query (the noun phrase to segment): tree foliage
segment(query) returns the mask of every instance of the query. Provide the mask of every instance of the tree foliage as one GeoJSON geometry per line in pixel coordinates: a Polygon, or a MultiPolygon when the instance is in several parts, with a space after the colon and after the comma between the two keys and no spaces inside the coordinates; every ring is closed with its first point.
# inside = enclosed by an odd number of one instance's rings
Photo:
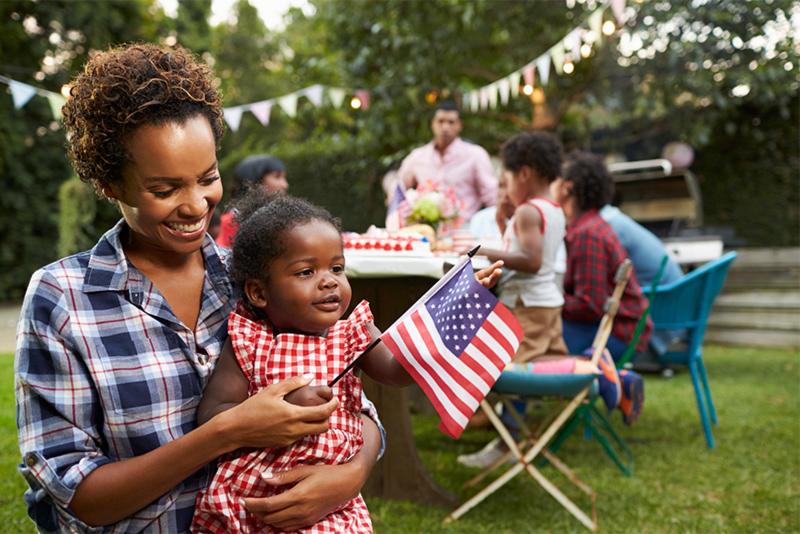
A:
{"type": "MultiPolygon", "coordinates": [[[[425,0],[310,0],[311,10],[291,9],[285,29],[267,29],[248,0],[238,0],[228,21],[209,28],[211,0],[179,0],[176,20],[166,16],[155,0],[56,0],[40,1],[6,0],[0,3],[0,75],[56,92],[75,75],[93,52],[111,44],[140,40],[180,44],[199,54],[214,67],[227,108],[280,96],[314,84],[371,91],[370,109],[357,111],[326,104],[318,108],[301,98],[294,119],[275,106],[267,128],[246,112],[238,131],[226,134],[219,157],[223,181],[228,183],[234,166],[248,154],[271,152],[287,161],[291,190],[326,206],[344,219],[346,229],[360,230],[383,217],[380,177],[416,146],[429,141],[431,110],[444,99],[460,102],[465,93],[507,76],[549,49],[601,5],[599,0],[425,0]]],[[[577,61],[572,75],[551,73],[537,104],[522,95],[495,109],[464,113],[464,136],[495,153],[503,141],[521,129],[555,130],[567,145],[635,159],[658,157],[665,143],[679,139],[693,145],[698,156],[693,167],[703,187],[707,223],[734,226],[738,235],[762,245],[798,245],[798,208],[798,117],[800,1],[794,0],[657,0],[642,2],[628,1],[625,25],[612,36],[594,44],[590,57],[577,61]]],[[[0,199],[0,300],[19,298],[33,269],[57,258],[58,190],[73,174],[64,152],[64,132],[41,96],[17,110],[8,95],[0,99],[0,168],[5,193],[0,199]]],[[[119,215],[102,201],[94,222],[86,231],[87,239],[96,239],[119,215]]]]}
{"type": "MultiPolygon", "coordinates": [[[[10,94],[0,99],[0,177],[4,193],[0,198],[0,233],[3,237],[0,247],[0,300],[21,299],[31,274],[35,269],[57,258],[59,187],[74,174],[65,155],[64,134],[59,122],[54,120],[48,102],[43,97],[34,97],[23,109],[14,109],[10,94]]],[[[104,49],[111,43],[155,38],[159,21],[150,1],[132,1],[87,2],[51,1],[46,2],[0,1],[0,19],[4,28],[0,40],[0,72],[10,78],[57,93],[87,59],[92,49],[104,49]]]]}

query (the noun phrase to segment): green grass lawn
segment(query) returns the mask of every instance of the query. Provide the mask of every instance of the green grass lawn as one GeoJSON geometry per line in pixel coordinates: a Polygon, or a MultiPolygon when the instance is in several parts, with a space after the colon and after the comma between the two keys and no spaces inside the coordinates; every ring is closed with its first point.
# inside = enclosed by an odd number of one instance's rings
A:
{"type": "MultiPolygon", "coordinates": [[[[788,350],[709,346],[705,357],[720,424],[714,431],[717,448],[710,451],[706,446],[688,373],[679,371],[670,381],[655,375],[646,375],[646,406],[635,426],[625,427],[616,413],[613,420],[635,455],[636,464],[633,478],[625,478],[598,445],[575,434],[558,453],[597,494],[597,511],[600,533],[800,533],[800,352],[788,350]]],[[[441,521],[451,510],[420,504],[367,499],[376,533],[582,533],[588,531],[527,475],[519,475],[456,522],[442,527],[441,521]]],[[[14,416],[12,355],[0,355],[0,424],[4,430],[0,433],[0,532],[34,532],[24,512],[24,482],[14,469],[18,459],[14,416]]],[[[455,456],[481,448],[492,436],[488,431],[468,430],[456,442],[437,430],[435,418],[414,416],[413,420],[420,457],[439,484],[465,501],[475,490],[462,490],[460,485],[476,472],[458,465],[455,456]]],[[[589,509],[588,497],[576,490],[550,465],[542,471],[582,508],[589,509]]]]}

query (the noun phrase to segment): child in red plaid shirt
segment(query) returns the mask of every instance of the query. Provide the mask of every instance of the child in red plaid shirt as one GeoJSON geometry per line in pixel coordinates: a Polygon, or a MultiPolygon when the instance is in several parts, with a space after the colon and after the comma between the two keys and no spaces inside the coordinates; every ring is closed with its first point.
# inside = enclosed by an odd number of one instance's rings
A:
{"type": "MultiPolygon", "coordinates": [[[[284,399],[292,404],[307,405],[323,404],[336,395],[340,405],[330,418],[328,432],[309,436],[287,447],[266,449],[242,448],[220,458],[217,472],[206,490],[199,493],[192,531],[234,534],[256,532],[285,532],[277,528],[267,529],[256,513],[248,509],[249,499],[277,495],[285,489],[273,481],[273,473],[305,465],[347,463],[362,446],[361,382],[349,371],[332,387],[326,386],[336,377],[380,335],[366,301],[360,303],[346,320],[340,320],[350,305],[351,290],[345,274],[345,260],[339,222],[324,209],[287,195],[270,195],[264,187],[252,187],[235,203],[237,232],[232,245],[231,277],[244,293],[242,301],[230,316],[228,329],[233,350],[223,351],[200,404],[197,417],[201,424],[221,412],[236,405],[271,384],[299,375],[313,376],[312,383],[287,395],[284,399]]],[[[373,531],[364,499],[358,495],[302,533],[369,533],[373,531]]],[[[412,378],[383,344],[376,345],[357,364],[377,383],[392,386],[410,385],[412,378]]],[[[476,276],[485,285],[493,284],[499,275],[498,264],[476,276]]]]}
{"type": "MultiPolygon", "coordinates": [[[[351,290],[345,275],[345,264],[339,224],[327,211],[300,199],[282,195],[270,195],[264,187],[252,188],[236,203],[238,231],[232,244],[231,276],[245,295],[231,316],[228,327],[233,351],[223,352],[201,402],[197,418],[201,424],[220,412],[234,406],[269,385],[299,375],[313,375],[312,383],[287,395],[284,400],[299,405],[321,404],[336,396],[340,405],[331,416],[327,433],[311,435],[287,447],[266,449],[242,448],[220,458],[217,472],[206,490],[198,495],[193,532],[229,533],[284,532],[275,528],[267,530],[257,515],[248,509],[248,499],[275,495],[286,489],[271,482],[272,473],[306,465],[347,463],[362,446],[361,387],[359,379],[349,372],[330,389],[327,385],[379,335],[367,302],[360,303],[347,320],[340,320],[350,304],[351,290]]],[[[372,533],[371,522],[363,498],[358,495],[302,533],[372,533]]],[[[360,360],[359,367],[380,383],[399,387],[411,383],[411,377],[381,343],[360,360]]]]}

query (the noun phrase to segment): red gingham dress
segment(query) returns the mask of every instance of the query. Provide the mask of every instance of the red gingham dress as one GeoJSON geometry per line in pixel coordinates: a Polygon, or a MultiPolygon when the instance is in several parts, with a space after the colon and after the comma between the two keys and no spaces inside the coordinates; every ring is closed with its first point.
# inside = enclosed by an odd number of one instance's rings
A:
{"type": "MultiPolygon", "coordinates": [[[[285,531],[267,527],[237,502],[242,497],[265,497],[281,493],[289,487],[272,487],[262,481],[260,474],[265,471],[281,471],[304,465],[331,465],[347,463],[362,446],[361,397],[361,382],[350,372],[332,388],[339,401],[339,408],[330,416],[330,430],[324,434],[308,436],[288,447],[266,449],[244,448],[221,456],[216,474],[207,489],[199,494],[192,529],[194,533],[209,532],[220,534],[281,533],[285,531]]],[[[258,318],[241,302],[229,318],[229,332],[238,362],[250,382],[249,396],[269,385],[307,372],[314,375],[313,385],[327,384],[343,370],[371,342],[366,323],[374,321],[368,303],[363,300],[348,319],[339,321],[329,330],[328,337],[283,333],[274,338],[271,324],[258,318]]],[[[312,534],[343,533],[372,533],[371,521],[363,498],[359,495],[315,525],[297,532],[312,534]]]]}

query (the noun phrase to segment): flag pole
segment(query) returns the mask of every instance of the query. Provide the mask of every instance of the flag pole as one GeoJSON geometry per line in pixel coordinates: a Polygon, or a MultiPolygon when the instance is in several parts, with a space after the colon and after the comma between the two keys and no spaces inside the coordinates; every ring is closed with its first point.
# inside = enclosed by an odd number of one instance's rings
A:
{"type": "MultiPolygon", "coordinates": [[[[390,327],[391,328],[398,324],[407,316],[420,306],[425,304],[436,291],[445,284],[476,254],[481,245],[477,245],[459,259],[458,263],[451,269],[429,290],[390,327]]],[[[350,371],[359,361],[381,341],[380,337],[372,341],[368,347],[327,385],[331,387],[350,371]]]]}

